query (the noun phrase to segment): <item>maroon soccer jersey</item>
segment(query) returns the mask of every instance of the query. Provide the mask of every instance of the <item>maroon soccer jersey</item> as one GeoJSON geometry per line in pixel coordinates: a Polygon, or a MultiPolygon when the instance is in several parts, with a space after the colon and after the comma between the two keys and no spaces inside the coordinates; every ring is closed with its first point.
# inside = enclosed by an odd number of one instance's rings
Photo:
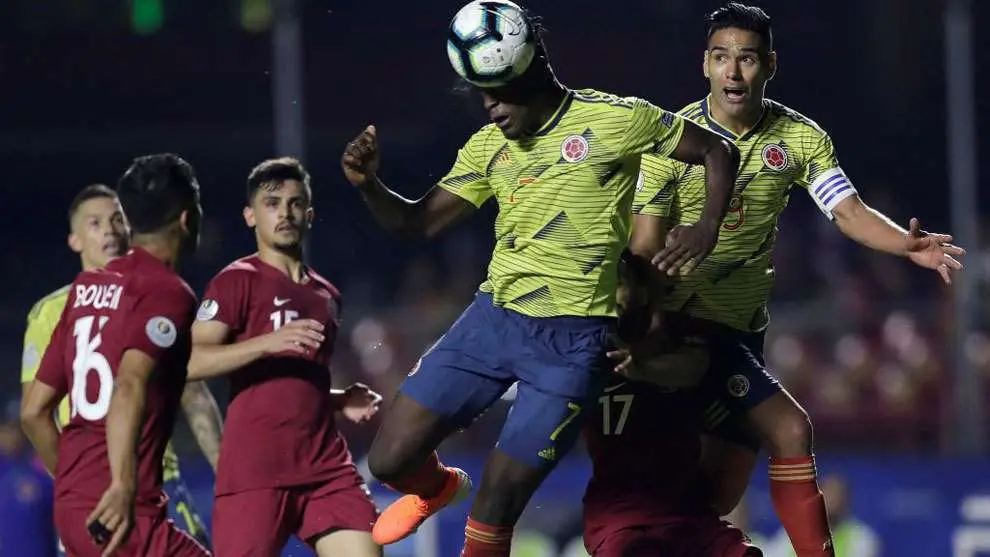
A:
{"type": "Polygon", "coordinates": [[[584,497],[585,540],[589,547],[595,547],[611,533],[628,527],[662,524],[665,519],[674,520],[705,512],[700,490],[700,435],[699,412],[694,394],[689,391],[666,392],[649,384],[627,381],[617,375],[613,383],[601,393],[594,411],[589,415],[584,432],[593,465],[592,476],[584,497]]]}
{"type": "Polygon", "coordinates": [[[228,408],[218,467],[216,493],[220,495],[261,488],[297,486],[329,481],[354,472],[354,467],[346,443],[335,427],[330,395],[331,380],[329,369],[341,306],[339,291],[311,269],[306,269],[304,281],[298,284],[254,255],[234,262],[218,274],[209,285],[197,315],[197,320],[222,322],[231,329],[231,342],[239,342],[270,333],[287,323],[299,319],[312,319],[324,324],[326,338],[319,350],[308,356],[292,354],[263,358],[230,374],[231,400],[228,408]]]}
{"type": "Polygon", "coordinates": [[[158,363],[148,388],[145,417],[138,446],[137,505],[139,513],[154,514],[162,502],[162,460],[166,445],[171,436],[186,377],[191,344],[189,332],[196,306],[195,296],[187,284],[165,264],[143,250],[135,248],[126,255],[111,261],[105,269],[80,273],[72,284],[66,305],[38,371],[37,380],[51,386],[62,396],[68,394],[71,405],[71,417],[60,437],[55,490],[59,506],[92,508],[110,485],[110,470],[106,444],[106,419],[119,362],[126,351],[134,349],[145,353],[158,363]]]}

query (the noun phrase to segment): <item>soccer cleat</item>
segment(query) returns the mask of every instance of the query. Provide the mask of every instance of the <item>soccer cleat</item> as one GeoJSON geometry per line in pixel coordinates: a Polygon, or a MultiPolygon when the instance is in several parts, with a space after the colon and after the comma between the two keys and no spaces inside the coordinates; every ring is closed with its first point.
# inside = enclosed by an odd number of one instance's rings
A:
{"type": "Polygon", "coordinates": [[[381,513],[372,530],[373,541],[380,545],[393,544],[416,532],[425,520],[449,505],[458,503],[468,496],[473,486],[470,477],[461,469],[449,467],[450,476],[442,490],[435,497],[428,499],[415,495],[405,495],[390,505],[381,513]]]}

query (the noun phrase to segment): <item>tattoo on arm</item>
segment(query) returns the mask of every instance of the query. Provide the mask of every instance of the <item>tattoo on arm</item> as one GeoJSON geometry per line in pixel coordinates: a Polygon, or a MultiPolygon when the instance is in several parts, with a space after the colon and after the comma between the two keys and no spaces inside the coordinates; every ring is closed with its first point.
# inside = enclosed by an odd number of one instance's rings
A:
{"type": "Polygon", "coordinates": [[[219,455],[222,430],[222,418],[216,401],[205,382],[199,382],[187,383],[182,398],[182,406],[188,422],[200,448],[212,467],[216,470],[219,455]]]}

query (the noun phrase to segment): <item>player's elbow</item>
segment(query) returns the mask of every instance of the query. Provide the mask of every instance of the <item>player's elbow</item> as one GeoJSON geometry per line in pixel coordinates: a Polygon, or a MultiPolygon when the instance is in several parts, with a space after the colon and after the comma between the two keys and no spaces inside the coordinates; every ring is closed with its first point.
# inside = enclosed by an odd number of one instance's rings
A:
{"type": "Polygon", "coordinates": [[[51,410],[40,404],[31,400],[25,399],[21,404],[19,417],[22,430],[30,437],[32,431],[36,431],[43,425],[46,420],[52,420],[51,410]]]}

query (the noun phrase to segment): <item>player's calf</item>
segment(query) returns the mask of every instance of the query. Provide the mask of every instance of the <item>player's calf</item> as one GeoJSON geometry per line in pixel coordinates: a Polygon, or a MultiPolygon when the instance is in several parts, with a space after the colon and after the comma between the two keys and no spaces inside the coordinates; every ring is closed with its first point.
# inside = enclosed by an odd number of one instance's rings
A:
{"type": "Polygon", "coordinates": [[[817,483],[817,473],[812,448],[813,441],[812,426],[806,413],[789,394],[782,390],[751,410],[749,414],[750,422],[759,434],[770,455],[769,473],[771,498],[777,515],[789,537],[798,557],[818,557],[834,555],[830,530],[823,496],[817,483]]]}

